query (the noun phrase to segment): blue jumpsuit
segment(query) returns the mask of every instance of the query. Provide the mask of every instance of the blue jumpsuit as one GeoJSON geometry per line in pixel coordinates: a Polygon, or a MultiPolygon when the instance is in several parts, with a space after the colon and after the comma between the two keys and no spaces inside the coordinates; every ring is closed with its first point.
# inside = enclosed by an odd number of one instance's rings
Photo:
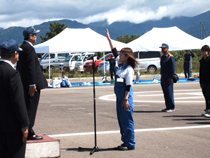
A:
{"type": "Polygon", "coordinates": [[[133,94],[132,87],[130,87],[129,95],[128,100],[129,106],[130,104],[130,108],[127,112],[124,108],[122,104],[125,96],[126,84],[125,73],[127,68],[128,70],[129,65],[127,63],[123,68],[121,63],[120,63],[118,71],[116,72],[115,81],[115,88],[114,86],[115,93],[117,98],[116,103],[117,116],[120,129],[121,137],[121,139],[127,147],[131,148],[135,147],[135,138],[134,129],[133,110],[134,105],[133,102],[133,94]],[[121,82],[118,81],[119,77],[121,80],[121,82]]]}
{"type": "Polygon", "coordinates": [[[194,57],[194,54],[193,53],[187,54],[185,52],[184,57],[184,68],[185,78],[189,78],[189,68],[190,56],[194,57]],[[188,73],[188,77],[187,75],[188,73]]]}
{"type": "Polygon", "coordinates": [[[173,80],[171,84],[169,84],[168,80],[169,78],[172,79],[175,72],[175,60],[172,54],[168,53],[167,54],[162,56],[161,59],[161,86],[164,94],[165,104],[167,109],[175,109],[174,97],[173,88],[173,80]]]}

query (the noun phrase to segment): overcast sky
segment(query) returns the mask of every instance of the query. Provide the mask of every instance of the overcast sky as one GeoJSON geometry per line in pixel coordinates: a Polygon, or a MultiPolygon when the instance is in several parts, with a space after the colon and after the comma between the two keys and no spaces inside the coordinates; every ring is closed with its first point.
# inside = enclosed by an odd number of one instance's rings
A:
{"type": "Polygon", "coordinates": [[[20,26],[25,27],[40,24],[47,21],[52,20],[69,19],[78,21],[87,24],[91,22],[101,21],[107,19],[110,24],[116,21],[128,21],[136,23],[140,23],[149,20],[158,20],[162,18],[167,16],[171,18],[182,16],[194,16],[210,10],[210,0],[0,0],[0,27],[7,28],[11,26],[20,26]]]}

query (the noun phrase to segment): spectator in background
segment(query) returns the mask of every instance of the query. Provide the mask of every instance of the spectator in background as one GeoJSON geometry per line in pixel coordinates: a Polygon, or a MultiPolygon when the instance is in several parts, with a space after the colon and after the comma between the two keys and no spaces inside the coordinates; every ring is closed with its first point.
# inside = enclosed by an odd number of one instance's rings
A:
{"type": "Polygon", "coordinates": [[[70,87],[71,85],[69,80],[68,77],[65,76],[65,72],[63,70],[62,75],[60,78],[61,78],[61,87],[70,87]]]}
{"type": "Polygon", "coordinates": [[[210,49],[208,45],[204,45],[201,49],[202,56],[203,56],[201,60],[200,61],[200,69],[199,73],[200,79],[200,86],[202,89],[203,94],[205,99],[206,105],[205,113],[200,116],[209,117],[210,117],[210,56],[209,58],[210,49]]]}
{"type": "Polygon", "coordinates": [[[110,68],[111,82],[111,84],[115,82],[115,80],[113,78],[113,72],[115,76],[116,74],[116,65],[115,67],[116,63],[115,58],[112,54],[110,59],[107,59],[108,62],[109,60],[110,68]]]}
{"type": "Polygon", "coordinates": [[[189,68],[190,56],[194,57],[194,54],[189,50],[185,50],[186,53],[184,55],[184,70],[185,78],[189,78],[189,68]]]}
{"type": "Polygon", "coordinates": [[[173,78],[175,71],[175,60],[173,56],[173,55],[168,52],[169,50],[169,46],[167,44],[163,43],[161,47],[160,47],[162,51],[163,54],[161,58],[161,85],[164,95],[165,102],[166,108],[161,111],[164,112],[174,112],[175,110],[174,96],[173,85],[173,78]]]}

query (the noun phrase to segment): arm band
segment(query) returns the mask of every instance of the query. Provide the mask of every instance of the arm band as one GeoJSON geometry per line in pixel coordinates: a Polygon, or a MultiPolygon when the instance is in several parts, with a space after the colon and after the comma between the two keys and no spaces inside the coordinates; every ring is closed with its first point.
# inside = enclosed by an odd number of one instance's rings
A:
{"type": "Polygon", "coordinates": [[[130,91],[130,89],[131,85],[127,85],[126,88],[125,92],[126,91],[130,91]]]}

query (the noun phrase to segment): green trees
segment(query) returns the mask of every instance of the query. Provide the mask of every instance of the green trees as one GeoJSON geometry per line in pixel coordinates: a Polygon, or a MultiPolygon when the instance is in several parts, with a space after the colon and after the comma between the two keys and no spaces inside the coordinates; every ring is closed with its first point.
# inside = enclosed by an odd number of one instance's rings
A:
{"type": "Polygon", "coordinates": [[[42,39],[41,43],[46,41],[50,39],[55,36],[61,32],[66,28],[69,26],[65,24],[66,23],[61,24],[57,22],[53,22],[55,23],[50,23],[50,27],[48,28],[50,28],[50,32],[47,32],[44,38],[41,34],[40,38],[42,39]]]}
{"type": "Polygon", "coordinates": [[[117,41],[125,43],[128,43],[138,38],[140,36],[138,35],[132,35],[126,34],[128,35],[118,36],[116,39],[117,41]]]}

